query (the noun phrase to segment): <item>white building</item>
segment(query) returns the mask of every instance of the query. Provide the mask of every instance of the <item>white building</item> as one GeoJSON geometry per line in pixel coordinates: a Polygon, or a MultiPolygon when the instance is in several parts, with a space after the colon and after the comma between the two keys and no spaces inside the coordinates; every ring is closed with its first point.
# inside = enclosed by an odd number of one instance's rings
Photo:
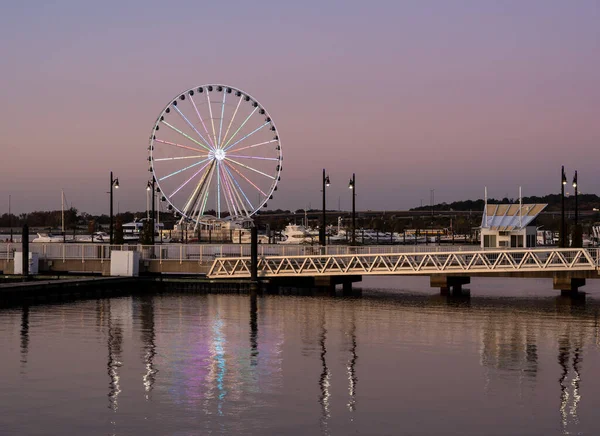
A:
{"type": "Polygon", "coordinates": [[[481,247],[497,248],[536,247],[537,232],[535,221],[536,217],[546,208],[547,204],[487,204],[484,210],[481,227],[481,247]]]}

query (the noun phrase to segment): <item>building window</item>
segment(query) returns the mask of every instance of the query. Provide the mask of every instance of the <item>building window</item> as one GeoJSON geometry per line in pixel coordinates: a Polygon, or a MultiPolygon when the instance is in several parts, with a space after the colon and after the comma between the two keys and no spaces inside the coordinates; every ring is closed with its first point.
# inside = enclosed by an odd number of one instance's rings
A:
{"type": "Polygon", "coordinates": [[[491,247],[495,248],[496,246],[496,235],[484,235],[484,247],[491,247]]]}

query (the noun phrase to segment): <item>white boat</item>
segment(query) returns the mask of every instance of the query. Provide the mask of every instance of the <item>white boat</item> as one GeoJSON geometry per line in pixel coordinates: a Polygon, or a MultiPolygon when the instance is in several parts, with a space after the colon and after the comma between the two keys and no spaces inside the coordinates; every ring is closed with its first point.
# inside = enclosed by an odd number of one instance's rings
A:
{"type": "Polygon", "coordinates": [[[100,232],[95,232],[91,235],[87,235],[77,236],[75,240],[76,243],[86,242],[95,243],[102,243],[107,242],[107,244],[110,240],[110,236],[106,232],[98,231],[100,232]]]}
{"type": "MultiPolygon", "coordinates": [[[[145,218],[139,219],[135,218],[133,222],[122,224],[123,234],[123,240],[126,242],[133,242],[138,241],[143,231],[144,224],[149,219],[145,218]]],[[[164,225],[163,223],[155,222],[155,238],[160,239],[160,236],[163,231],[164,225]]]]}
{"type": "Polygon", "coordinates": [[[283,244],[312,244],[318,242],[318,234],[316,235],[305,227],[301,225],[289,224],[282,233],[284,239],[278,243],[283,244]]]}
{"type": "Polygon", "coordinates": [[[64,242],[64,239],[62,235],[54,235],[50,233],[37,233],[37,237],[30,242],[35,243],[60,243],[64,242]]]}

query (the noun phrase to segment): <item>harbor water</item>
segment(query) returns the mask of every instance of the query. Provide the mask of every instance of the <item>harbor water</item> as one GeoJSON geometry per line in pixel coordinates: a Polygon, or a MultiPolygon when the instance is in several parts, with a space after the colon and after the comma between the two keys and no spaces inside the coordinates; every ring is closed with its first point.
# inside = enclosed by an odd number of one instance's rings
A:
{"type": "Polygon", "coordinates": [[[371,278],[362,283],[362,298],[278,296],[212,295],[165,293],[0,309],[0,435],[76,434],[97,435],[197,434],[302,435],[395,435],[399,434],[506,435],[599,434],[596,406],[600,401],[600,285],[588,280],[586,302],[559,297],[550,280],[473,279],[470,297],[444,297],[428,287],[427,278],[371,278]]]}

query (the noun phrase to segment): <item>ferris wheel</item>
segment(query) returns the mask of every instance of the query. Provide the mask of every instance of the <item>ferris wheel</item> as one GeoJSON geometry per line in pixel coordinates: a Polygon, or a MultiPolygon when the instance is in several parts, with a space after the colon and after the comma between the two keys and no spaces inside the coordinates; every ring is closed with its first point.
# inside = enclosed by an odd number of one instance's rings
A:
{"type": "Polygon", "coordinates": [[[252,216],[272,198],[282,171],[282,151],[278,132],[270,115],[258,101],[247,93],[234,87],[220,84],[209,84],[188,89],[171,100],[158,117],[152,129],[149,145],[149,168],[162,194],[162,199],[168,202],[168,208],[181,215],[181,221],[190,220],[198,224],[208,215],[218,218],[252,216]]]}

